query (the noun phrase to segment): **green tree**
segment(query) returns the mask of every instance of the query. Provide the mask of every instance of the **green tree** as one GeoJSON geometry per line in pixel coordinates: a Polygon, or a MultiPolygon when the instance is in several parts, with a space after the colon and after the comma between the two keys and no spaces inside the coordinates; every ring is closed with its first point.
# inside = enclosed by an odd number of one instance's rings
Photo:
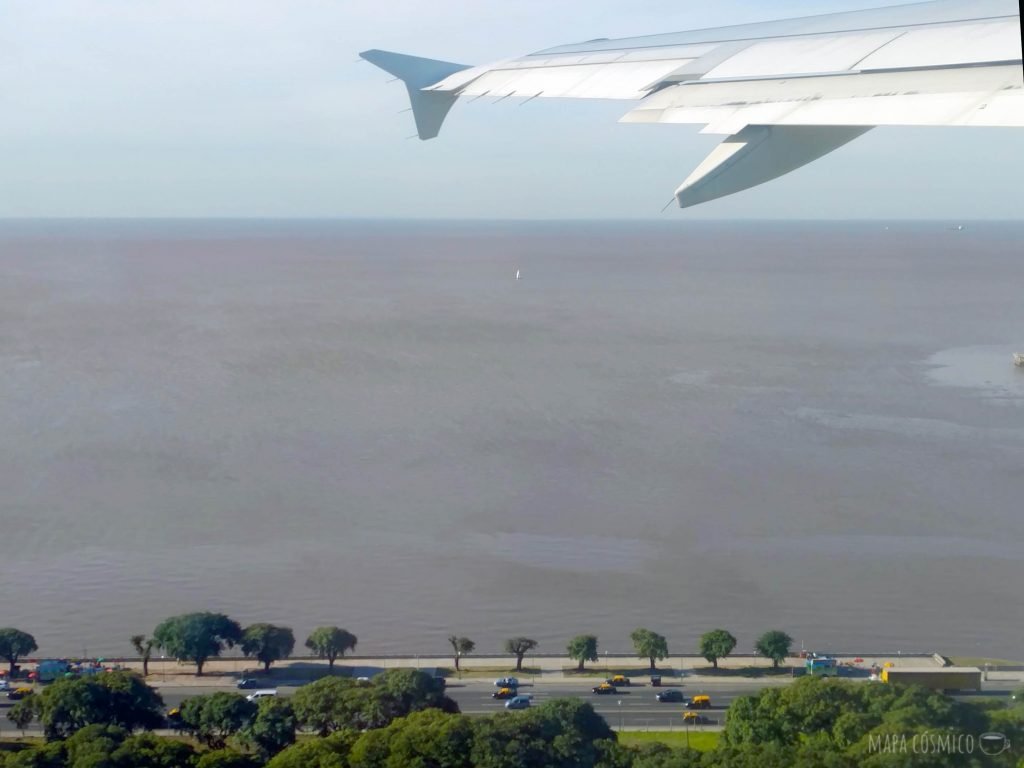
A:
{"type": "Polygon", "coordinates": [[[305,646],[322,658],[326,658],[329,663],[329,668],[333,673],[333,667],[336,659],[344,656],[346,652],[356,649],[357,637],[346,630],[333,626],[324,626],[316,629],[311,633],[305,642],[305,646]]]}
{"type": "Polygon", "coordinates": [[[184,768],[191,766],[195,757],[195,751],[190,745],[173,739],[163,738],[147,732],[127,737],[110,755],[110,762],[113,767],[120,768],[184,768]]]}
{"type": "Polygon", "coordinates": [[[230,749],[224,749],[207,751],[201,754],[195,764],[195,768],[258,768],[260,764],[249,756],[230,749]]]}
{"type": "Polygon", "coordinates": [[[291,704],[286,700],[275,697],[266,697],[259,702],[257,712],[251,723],[244,727],[241,733],[243,740],[254,747],[259,756],[265,761],[295,742],[296,738],[297,721],[291,704]]]}
{"type": "Polygon", "coordinates": [[[793,640],[788,634],[780,630],[770,630],[761,635],[755,646],[756,652],[763,657],[771,659],[773,663],[773,668],[777,668],[789,655],[793,640]]]}
{"type": "Polygon", "coordinates": [[[266,768],[349,768],[348,755],[359,734],[351,731],[343,731],[324,738],[312,739],[299,742],[281,752],[267,763],[266,768]]]}
{"type": "Polygon", "coordinates": [[[483,718],[474,721],[475,735],[471,754],[472,764],[477,768],[525,768],[535,766],[560,766],[580,768],[598,765],[604,753],[604,742],[615,740],[615,735],[589,703],[576,699],[556,699],[512,716],[483,718]]]}
{"type": "Polygon", "coordinates": [[[386,722],[425,709],[435,708],[453,714],[459,712],[458,704],[444,694],[444,685],[434,677],[420,670],[408,669],[392,669],[384,672],[376,677],[371,688],[367,689],[374,697],[378,709],[386,722]]]}
{"type": "Polygon", "coordinates": [[[148,665],[151,658],[152,651],[155,645],[155,640],[151,638],[147,639],[144,635],[138,634],[131,636],[130,641],[133,647],[140,657],[143,664],[143,678],[148,677],[148,665]]]}
{"type": "Polygon", "coordinates": [[[294,648],[295,641],[292,629],[259,622],[244,629],[240,647],[246,657],[254,657],[264,664],[264,671],[268,672],[271,664],[275,661],[286,658],[291,654],[294,648]]]}
{"type": "Polygon", "coordinates": [[[567,648],[569,658],[578,661],[578,671],[583,672],[585,661],[590,661],[594,662],[598,661],[598,640],[596,636],[592,635],[579,635],[570,641],[567,648]]]}
{"type": "Polygon", "coordinates": [[[538,646],[538,641],[524,637],[516,637],[505,640],[505,651],[510,654],[516,656],[516,670],[521,672],[524,656],[538,646]]]}
{"type": "Polygon", "coordinates": [[[736,646],[736,638],[730,633],[723,629],[713,629],[700,637],[699,651],[700,655],[713,664],[714,668],[718,669],[718,661],[728,656],[736,646]]]}
{"type": "Polygon", "coordinates": [[[475,643],[468,638],[451,635],[448,640],[453,649],[455,669],[460,670],[460,658],[465,655],[472,653],[475,648],[475,643]]]}
{"type": "Polygon", "coordinates": [[[356,716],[363,701],[359,694],[356,684],[351,679],[338,677],[325,677],[310,684],[302,686],[296,691],[291,700],[294,712],[299,723],[314,730],[322,737],[349,726],[356,716]]]}
{"type": "Polygon", "coordinates": [[[181,729],[191,735],[207,747],[213,749],[223,749],[226,745],[227,739],[238,733],[252,723],[258,708],[256,704],[239,694],[222,691],[186,699],[180,707],[181,719],[181,729]]]}
{"type": "Polygon", "coordinates": [[[34,711],[42,724],[46,739],[64,738],[89,725],[117,726],[128,731],[159,728],[164,722],[162,697],[133,672],[110,672],[88,678],[57,680],[32,698],[34,711]]]}
{"type": "Polygon", "coordinates": [[[16,702],[7,712],[7,719],[11,721],[18,729],[24,732],[37,715],[36,706],[36,696],[31,694],[16,702]]]}
{"type": "Polygon", "coordinates": [[[16,672],[17,661],[22,657],[32,653],[38,649],[35,639],[32,635],[14,628],[0,628],[0,657],[6,660],[9,665],[9,676],[13,678],[16,672]]]}
{"type": "Polygon", "coordinates": [[[408,766],[419,768],[474,768],[471,758],[473,735],[473,723],[467,716],[444,713],[435,709],[428,709],[397,719],[384,728],[364,732],[352,746],[349,762],[355,768],[404,768],[408,766]]]}
{"type": "Polygon", "coordinates": [[[665,659],[668,655],[667,641],[665,637],[649,629],[639,628],[632,632],[630,637],[639,658],[648,658],[650,665],[650,672],[656,671],[656,661],[665,659]]]}
{"type": "Polygon", "coordinates": [[[210,658],[219,656],[224,648],[230,648],[242,640],[242,630],[238,623],[221,614],[204,612],[187,614],[168,618],[155,629],[153,635],[156,645],[180,661],[191,661],[197,665],[197,675],[201,676],[205,662],[210,658]]]}

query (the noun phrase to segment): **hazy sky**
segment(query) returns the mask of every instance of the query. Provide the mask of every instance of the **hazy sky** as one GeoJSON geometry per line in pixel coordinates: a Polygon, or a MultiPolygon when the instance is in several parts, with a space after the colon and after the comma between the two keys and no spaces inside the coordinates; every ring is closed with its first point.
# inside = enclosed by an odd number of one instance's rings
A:
{"type": "Polygon", "coordinates": [[[459,104],[435,141],[406,140],[414,131],[403,87],[366,63],[357,63],[357,51],[377,47],[477,65],[563,43],[885,5],[884,0],[703,0],[519,0],[515,2],[377,0],[2,0],[0,18],[0,216],[564,217],[787,218],[845,217],[1020,218],[1018,183],[1024,172],[1024,131],[1008,129],[878,129],[825,159],[763,187],[684,212],[659,210],[718,139],[698,134],[699,126],[618,125],[630,103],[537,100],[521,107],[516,102],[459,104]]]}

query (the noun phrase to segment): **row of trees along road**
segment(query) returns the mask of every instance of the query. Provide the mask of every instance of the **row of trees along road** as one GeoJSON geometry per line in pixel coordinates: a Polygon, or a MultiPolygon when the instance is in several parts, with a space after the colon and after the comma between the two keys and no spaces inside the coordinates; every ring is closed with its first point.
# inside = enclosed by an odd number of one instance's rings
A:
{"type": "MultiPolygon", "coordinates": [[[[159,624],[150,638],[136,634],[129,639],[142,659],[144,676],[148,674],[148,665],[154,650],[160,649],[178,660],[196,663],[197,675],[202,675],[204,665],[211,658],[219,657],[224,650],[239,646],[244,656],[259,660],[267,671],[273,662],[288,658],[294,650],[295,638],[292,628],[265,623],[257,623],[243,629],[240,624],[223,614],[205,612],[185,614],[169,618],[159,624]]],[[[316,628],[307,638],[304,646],[321,658],[327,659],[332,670],[336,660],[356,647],[357,637],[344,629],[332,625],[316,628]]]]}
{"type": "MultiPolygon", "coordinates": [[[[647,628],[638,628],[631,633],[630,638],[638,657],[648,660],[652,672],[657,671],[656,663],[667,658],[669,654],[667,637],[647,628]]],[[[717,669],[718,661],[729,656],[735,648],[737,639],[725,629],[714,629],[701,636],[699,644],[699,653],[717,669]]],[[[789,655],[793,640],[788,634],[780,630],[771,630],[761,635],[754,647],[758,654],[772,660],[774,669],[789,655]]],[[[570,659],[577,661],[577,670],[581,672],[585,670],[585,662],[598,662],[598,638],[594,635],[587,634],[574,637],[567,646],[567,652],[570,659]]],[[[516,656],[516,670],[521,672],[524,656],[538,647],[538,641],[525,637],[506,639],[504,647],[506,652],[516,656]]],[[[460,669],[460,659],[475,650],[475,642],[466,637],[451,635],[448,639],[453,651],[455,670],[460,669]]]]}
{"type": "MultiPolygon", "coordinates": [[[[219,657],[224,650],[238,646],[245,656],[257,659],[268,670],[273,662],[288,658],[294,650],[295,640],[292,628],[258,622],[243,629],[239,623],[220,613],[201,612],[180,615],[166,619],[155,628],[151,637],[133,635],[129,640],[143,661],[143,676],[148,675],[148,665],[155,649],[161,649],[176,659],[196,663],[198,675],[202,675],[204,665],[211,658],[219,657]]],[[[305,647],[321,658],[327,659],[332,670],[336,660],[356,647],[357,637],[343,628],[325,625],[313,631],[305,641],[305,647]]],[[[9,663],[12,677],[18,660],[38,649],[33,635],[13,628],[2,628],[0,632],[0,657],[9,663]]],[[[638,657],[649,660],[651,672],[656,671],[656,662],[666,659],[669,654],[666,637],[648,628],[636,628],[630,636],[638,657]]],[[[714,629],[700,636],[699,653],[715,667],[735,649],[737,639],[725,629],[714,629]]],[[[755,650],[759,655],[772,660],[775,668],[790,654],[793,639],[782,630],[769,630],[756,641],[755,650]]],[[[598,662],[598,638],[594,635],[578,635],[567,646],[568,657],[578,662],[578,670],[582,672],[587,661],[598,662]]],[[[524,657],[540,645],[534,639],[521,636],[505,640],[504,650],[516,658],[516,670],[521,672],[524,657]]],[[[452,647],[455,670],[460,669],[460,659],[475,650],[475,643],[469,638],[452,634],[448,639],[452,647]]]]}

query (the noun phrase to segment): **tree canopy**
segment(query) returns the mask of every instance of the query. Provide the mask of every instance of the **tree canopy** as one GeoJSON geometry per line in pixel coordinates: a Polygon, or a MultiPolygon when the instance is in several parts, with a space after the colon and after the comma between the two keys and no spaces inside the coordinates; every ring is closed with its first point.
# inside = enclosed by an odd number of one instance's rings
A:
{"type": "Polygon", "coordinates": [[[516,670],[521,672],[524,656],[538,646],[538,642],[534,639],[523,637],[508,638],[505,642],[505,651],[510,654],[516,656],[516,670]]]}
{"type": "Polygon", "coordinates": [[[238,623],[219,613],[200,612],[171,617],[162,622],[152,633],[157,645],[179,661],[191,661],[197,665],[197,675],[201,676],[205,662],[210,658],[219,656],[225,648],[231,648],[242,640],[242,630],[238,623]]]}
{"type": "Polygon", "coordinates": [[[777,668],[789,655],[793,640],[788,634],[780,630],[770,630],[761,635],[755,645],[756,652],[763,657],[771,659],[773,663],[773,668],[777,668]]]}
{"type": "Polygon", "coordinates": [[[244,696],[229,692],[219,691],[211,694],[193,697],[184,701],[180,707],[181,729],[208,747],[220,750],[226,745],[228,738],[238,733],[251,724],[256,715],[258,706],[244,696]]]}
{"type": "Polygon", "coordinates": [[[585,661],[591,661],[596,662],[598,659],[598,640],[596,636],[592,635],[580,635],[573,638],[567,646],[567,650],[569,658],[578,661],[578,671],[583,672],[585,661]]]}
{"type": "Polygon", "coordinates": [[[356,636],[344,629],[334,626],[324,626],[314,630],[305,641],[305,646],[320,657],[328,660],[330,669],[332,669],[337,658],[344,656],[346,652],[353,650],[357,644],[356,636]]]}
{"type": "Polygon", "coordinates": [[[250,723],[241,729],[241,736],[244,742],[252,746],[263,760],[267,760],[295,742],[296,738],[297,722],[292,706],[288,700],[275,697],[268,697],[259,701],[257,711],[250,723]]]}
{"type": "Polygon", "coordinates": [[[133,672],[108,672],[94,677],[58,680],[26,700],[33,713],[40,721],[47,739],[65,738],[89,725],[106,725],[119,727],[128,730],[159,728],[164,722],[162,697],[133,672]]]}
{"type": "Polygon", "coordinates": [[[289,657],[294,649],[295,641],[292,629],[265,623],[257,623],[246,628],[243,633],[241,641],[241,650],[246,657],[254,657],[264,664],[264,671],[269,671],[271,663],[289,657]]]}
{"type": "Polygon", "coordinates": [[[7,661],[9,665],[9,674],[13,677],[16,671],[16,665],[19,659],[32,653],[38,649],[35,639],[32,635],[18,629],[10,628],[0,628],[0,657],[7,661]]]}
{"type": "Polygon", "coordinates": [[[730,633],[723,629],[714,629],[701,636],[699,647],[700,655],[712,664],[717,669],[719,660],[728,656],[736,646],[736,638],[730,633]]]}
{"type": "Polygon", "coordinates": [[[452,634],[448,639],[453,649],[455,669],[459,671],[461,657],[472,653],[475,648],[475,642],[466,637],[460,637],[452,634]]]}
{"type": "Polygon", "coordinates": [[[665,637],[649,629],[643,628],[638,628],[631,633],[630,637],[638,656],[649,660],[651,672],[656,671],[656,661],[665,659],[668,655],[667,641],[665,637]]]}

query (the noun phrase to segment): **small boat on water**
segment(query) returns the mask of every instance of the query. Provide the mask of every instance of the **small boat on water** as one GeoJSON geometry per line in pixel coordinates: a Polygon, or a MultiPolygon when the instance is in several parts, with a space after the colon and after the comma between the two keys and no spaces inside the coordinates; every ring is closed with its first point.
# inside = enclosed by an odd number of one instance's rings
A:
{"type": "Polygon", "coordinates": [[[1024,368],[1024,353],[1015,353],[1013,356],[1015,366],[1024,368]]]}

